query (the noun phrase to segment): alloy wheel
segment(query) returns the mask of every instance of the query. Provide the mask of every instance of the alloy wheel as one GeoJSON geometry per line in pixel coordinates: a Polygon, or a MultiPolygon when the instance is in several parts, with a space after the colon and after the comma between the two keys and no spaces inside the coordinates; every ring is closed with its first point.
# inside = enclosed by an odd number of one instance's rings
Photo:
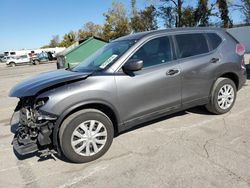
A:
{"type": "Polygon", "coordinates": [[[229,84],[224,84],[226,85],[223,85],[220,89],[218,93],[218,96],[217,101],[220,108],[224,110],[227,109],[233,104],[234,100],[234,91],[233,87],[229,84]]]}
{"type": "Polygon", "coordinates": [[[85,156],[91,156],[96,154],[100,151],[101,151],[105,144],[107,140],[107,132],[106,128],[101,122],[94,120],[88,120],[78,125],[73,132],[73,133],[71,137],[71,145],[75,152],[80,155],[85,156]]]}

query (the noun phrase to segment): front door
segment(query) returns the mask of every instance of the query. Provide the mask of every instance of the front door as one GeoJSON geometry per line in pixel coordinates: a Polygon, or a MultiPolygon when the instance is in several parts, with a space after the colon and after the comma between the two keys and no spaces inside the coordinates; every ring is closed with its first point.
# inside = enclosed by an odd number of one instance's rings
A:
{"type": "Polygon", "coordinates": [[[117,85],[117,92],[121,111],[120,112],[123,122],[127,124],[137,122],[139,123],[143,121],[163,114],[172,109],[180,107],[181,103],[181,83],[180,68],[176,60],[173,60],[172,46],[169,37],[165,36],[166,37],[161,37],[150,40],[141,47],[132,55],[130,59],[138,59],[143,60],[144,65],[142,70],[134,72],[133,75],[129,75],[122,73],[116,76],[115,77],[117,85]]]}

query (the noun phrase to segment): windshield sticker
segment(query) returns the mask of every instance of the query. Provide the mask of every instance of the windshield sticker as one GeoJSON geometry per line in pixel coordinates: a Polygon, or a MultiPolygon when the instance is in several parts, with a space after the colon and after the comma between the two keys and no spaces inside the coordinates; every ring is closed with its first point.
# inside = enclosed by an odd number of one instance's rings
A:
{"type": "Polygon", "coordinates": [[[103,69],[104,68],[114,60],[118,55],[114,54],[104,62],[104,63],[99,67],[103,69]]]}

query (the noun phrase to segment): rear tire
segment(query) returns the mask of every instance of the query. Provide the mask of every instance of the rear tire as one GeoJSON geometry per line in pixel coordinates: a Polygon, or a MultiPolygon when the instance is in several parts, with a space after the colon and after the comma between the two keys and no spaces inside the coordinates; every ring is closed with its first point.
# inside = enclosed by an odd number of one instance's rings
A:
{"type": "Polygon", "coordinates": [[[100,111],[95,109],[84,109],[73,114],[66,118],[63,122],[59,131],[59,139],[62,152],[66,158],[73,162],[78,163],[83,163],[92,161],[99,158],[107,152],[112,143],[114,134],[114,130],[113,125],[111,121],[107,115],[100,111]]]}
{"type": "Polygon", "coordinates": [[[218,78],[214,84],[211,94],[209,103],[206,106],[207,110],[215,114],[223,114],[228,112],[229,111],[230,111],[234,104],[236,99],[237,91],[235,84],[231,79],[220,77],[222,78],[218,78]]]}

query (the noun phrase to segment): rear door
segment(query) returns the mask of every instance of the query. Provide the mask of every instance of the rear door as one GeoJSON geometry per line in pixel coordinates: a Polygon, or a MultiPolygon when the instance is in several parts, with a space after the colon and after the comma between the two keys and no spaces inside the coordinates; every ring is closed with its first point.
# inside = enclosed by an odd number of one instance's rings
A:
{"type": "Polygon", "coordinates": [[[30,60],[28,56],[29,55],[22,55],[21,57],[20,55],[18,62],[24,64],[29,62],[30,60]]]}
{"type": "Polygon", "coordinates": [[[175,41],[177,45],[178,49],[178,54],[182,76],[182,102],[184,106],[191,105],[196,101],[198,102],[204,100],[208,100],[208,98],[212,84],[213,84],[216,68],[220,59],[219,53],[215,52],[210,52],[209,44],[207,39],[206,34],[200,33],[192,33],[190,34],[183,34],[175,35],[175,41]]]}
{"type": "Polygon", "coordinates": [[[126,124],[133,123],[139,123],[164,113],[172,109],[178,108],[181,104],[180,69],[177,61],[173,59],[172,40],[168,36],[155,38],[147,42],[134,53],[129,59],[138,59],[143,60],[144,65],[142,70],[133,73],[133,75],[127,75],[121,71],[120,74],[115,76],[117,87],[120,108],[121,110],[121,116],[126,124]]]}

